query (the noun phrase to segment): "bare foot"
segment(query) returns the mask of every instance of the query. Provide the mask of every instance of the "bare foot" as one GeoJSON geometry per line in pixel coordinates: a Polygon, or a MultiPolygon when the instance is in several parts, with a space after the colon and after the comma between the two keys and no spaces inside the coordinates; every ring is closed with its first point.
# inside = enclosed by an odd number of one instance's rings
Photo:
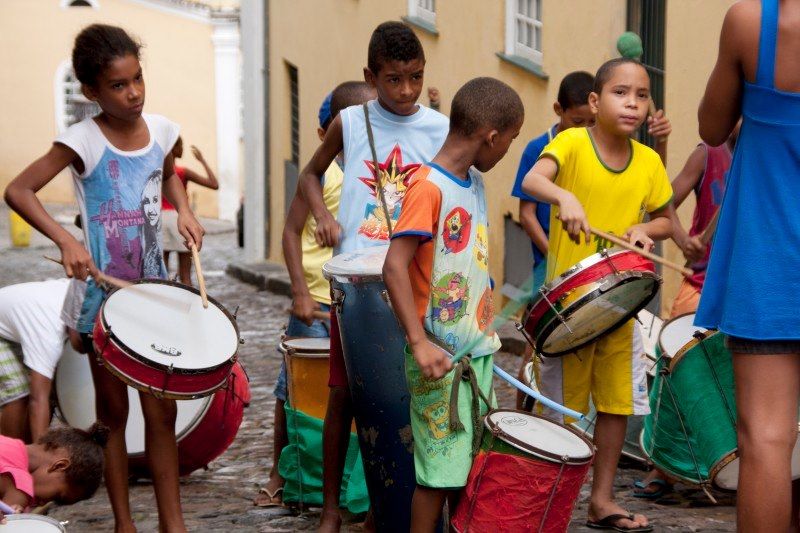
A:
{"type": "Polygon", "coordinates": [[[672,491],[672,483],[668,476],[656,468],[649,473],[644,480],[635,482],[634,494],[643,497],[647,497],[655,495],[662,495],[672,491]]]}
{"type": "Polygon", "coordinates": [[[341,526],[341,516],[338,510],[323,510],[320,517],[320,525],[318,531],[320,533],[339,533],[341,526]]]}
{"type": "Polygon", "coordinates": [[[137,531],[135,526],[133,522],[119,523],[115,523],[114,533],[136,533],[137,531]]]}
{"type": "Polygon", "coordinates": [[[375,522],[374,515],[371,508],[370,508],[367,513],[365,520],[362,526],[362,530],[366,533],[376,533],[377,531],[375,522]]]}
{"type": "Polygon", "coordinates": [[[266,485],[260,489],[258,494],[254,499],[254,505],[261,507],[279,506],[282,505],[282,494],[284,481],[281,477],[276,475],[270,478],[266,485]]]}
{"type": "Polygon", "coordinates": [[[626,529],[631,529],[644,528],[649,526],[649,521],[644,515],[638,514],[633,514],[631,519],[625,517],[632,515],[613,501],[607,502],[592,502],[589,507],[588,520],[592,522],[598,522],[611,515],[624,515],[616,520],[613,525],[619,528],[626,529]]]}

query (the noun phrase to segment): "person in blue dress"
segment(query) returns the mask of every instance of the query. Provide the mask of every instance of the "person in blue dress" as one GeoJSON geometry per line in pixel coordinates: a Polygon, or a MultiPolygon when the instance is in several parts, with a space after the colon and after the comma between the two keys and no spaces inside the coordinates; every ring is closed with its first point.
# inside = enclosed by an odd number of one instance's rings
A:
{"type": "Polygon", "coordinates": [[[739,531],[796,531],[799,524],[797,512],[792,513],[791,458],[798,431],[798,400],[800,396],[800,302],[800,212],[797,205],[800,189],[800,0],[745,0],[730,7],[722,26],[719,55],[699,109],[700,136],[713,147],[724,142],[742,116],[742,127],[733,158],[704,287],[696,318],[697,325],[721,330],[733,355],[738,416],[737,427],[740,458],[737,519],[739,531]]]}

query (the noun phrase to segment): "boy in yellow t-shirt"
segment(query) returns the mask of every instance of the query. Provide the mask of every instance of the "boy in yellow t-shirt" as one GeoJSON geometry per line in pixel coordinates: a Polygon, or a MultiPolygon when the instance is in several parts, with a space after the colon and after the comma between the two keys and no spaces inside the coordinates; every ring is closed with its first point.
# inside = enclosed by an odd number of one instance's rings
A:
{"type": "MultiPolygon", "coordinates": [[[[315,317],[315,312],[329,313],[331,303],[329,282],[323,277],[322,267],[332,256],[332,248],[320,245],[315,238],[316,222],[299,190],[294,197],[288,211],[282,238],[283,252],[290,278],[293,301],[292,314],[285,332],[286,337],[329,337],[329,324],[315,317]]],[[[274,390],[276,400],[275,407],[273,441],[273,464],[267,485],[261,488],[258,495],[254,501],[255,505],[263,507],[281,505],[284,480],[277,469],[282,449],[288,444],[286,424],[285,405],[288,396],[286,367],[283,361],[274,390]]],[[[340,110],[353,105],[357,105],[375,98],[375,91],[364,81],[349,81],[339,85],[327,96],[320,107],[318,135],[323,139],[328,127],[340,110]]],[[[338,210],[342,186],[343,172],[338,162],[334,160],[325,172],[323,186],[323,200],[328,210],[335,214],[338,210]]]]}
{"type": "MultiPolygon", "coordinates": [[[[553,279],[578,262],[611,245],[589,234],[591,226],[622,236],[627,240],[648,250],[653,249],[654,241],[669,238],[672,189],[662,162],[655,151],[629,138],[647,118],[650,84],[647,72],[638,61],[621,58],[608,61],[598,70],[589,103],[596,115],[596,125],[590,128],[575,128],[562,132],[544,149],[540,158],[524,180],[522,187],[525,192],[556,207],[552,212],[548,258],[547,281],[553,279]],[[650,214],[650,222],[643,223],[645,213],[650,214]]],[[[545,358],[539,366],[538,379],[542,393],[577,411],[587,412],[590,394],[598,413],[594,440],[597,449],[587,527],[641,532],[653,530],[646,517],[623,510],[614,500],[613,482],[626,431],[627,416],[648,414],[649,410],[642,343],[638,328],[631,322],[572,354],[558,358],[545,358]]]]}

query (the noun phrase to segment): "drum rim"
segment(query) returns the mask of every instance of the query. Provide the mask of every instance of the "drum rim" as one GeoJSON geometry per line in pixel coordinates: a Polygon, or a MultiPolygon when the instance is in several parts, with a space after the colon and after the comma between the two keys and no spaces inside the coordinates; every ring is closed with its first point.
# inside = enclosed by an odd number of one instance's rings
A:
{"type": "MultiPolygon", "coordinates": [[[[738,445],[737,448],[725,455],[712,466],[709,470],[709,475],[711,482],[715,488],[727,492],[735,492],[738,490],[722,487],[716,482],[716,478],[721,471],[730,464],[739,458],[738,449],[738,445]]],[[[738,481],[737,486],[738,488],[738,481]]]]}
{"type": "MultiPolygon", "coordinates": [[[[104,312],[106,303],[116,292],[126,287],[118,287],[111,291],[101,305],[98,315],[103,332],[106,336],[106,342],[113,342],[117,348],[128,356],[149,367],[181,375],[192,375],[205,374],[221,368],[227,365],[235,363],[241,342],[240,333],[236,319],[222,304],[211,296],[207,296],[209,303],[213,303],[230,321],[233,325],[237,340],[236,346],[233,354],[215,366],[198,369],[187,369],[164,364],[148,359],[132,350],[114,334],[112,329],[108,326],[104,312]]],[[[167,280],[155,279],[142,279],[133,281],[133,285],[144,284],[161,284],[181,288],[200,295],[200,291],[194,287],[184,285],[180,283],[167,280]]],[[[102,352],[99,356],[104,359],[102,352]]]]}
{"type": "Polygon", "coordinates": [[[291,337],[293,338],[282,339],[279,344],[278,349],[281,353],[299,357],[308,356],[314,356],[322,354],[330,354],[330,348],[326,349],[314,349],[306,348],[300,349],[287,346],[286,342],[288,341],[300,339],[330,339],[330,337],[291,337]]]}
{"type": "Polygon", "coordinates": [[[717,330],[707,330],[703,332],[697,332],[702,336],[700,337],[693,336],[692,340],[688,342],[671,358],[668,366],[670,373],[674,371],[677,366],[688,353],[693,348],[702,342],[710,339],[718,334],[725,334],[717,330]]]}
{"type": "Polygon", "coordinates": [[[606,253],[600,252],[595,253],[573,265],[563,273],[557,277],[542,285],[539,290],[539,297],[530,303],[534,306],[544,297],[560,285],[581,272],[609,258],[619,255],[633,255],[641,258],[646,261],[653,263],[635,252],[617,247],[606,249],[606,253]]]}
{"type": "Polygon", "coordinates": [[[561,464],[572,465],[584,465],[592,462],[595,454],[595,448],[592,441],[587,438],[570,425],[562,424],[544,416],[516,409],[492,409],[484,416],[484,424],[495,437],[520,450],[548,461],[561,464]],[[558,426],[567,430],[579,438],[587,445],[590,452],[589,457],[585,459],[571,458],[565,461],[565,456],[556,454],[534,447],[515,438],[510,436],[490,420],[490,415],[498,412],[519,414],[539,419],[558,426]]]}
{"type": "MultiPolygon", "coordinates": [[[[661,331],[659,333],[657,344],[658,348],[661,350],[662,356],[667,356],[672,359],[673,355],[668,353],[665,349],[662,343],[662,335],[666,329],[671,323],[690,315],[696,315],[696,312],[687,312],[673,317],[663,323],[661,331]]],[[[702,328],[708,331],[713,331],[706,328],[702,328]]]]}
{"type": "MultiPolygon", "coordinates": [[[[367,281],[375,281],[371,278],[376,278],[382,281],[382,274],[344,273],[331,271],[332,267],[327,266],[333,259],[340,256],[360,252],[365,253],[374,249],[384,248],[388,251],[389,244],[387,243],[360,249],[351,252],[347,252],[334,256],[323,264],[322,269],[323,277],[329,281],[337,278],[348,279],[355,279],[367,281]]],[[[385,254],[384,256],[384,263],[385,261],[385,254]]]]}
{"type": "Polygon", "coordinates": [[[110,361],[104,359],[102,366],[127,385],[139,391],[147,393],[164,399],[183,400],[197,399],[213,395],[213,394],[224,386],[233,370],[236,360],[231,364],[230,369],[223,380],[209,389],[203,391],[192,393],[178,393],[166,390],[160,390],[146,384],[140,382],[118,370],[110,361]]]}
{"type": "MultiPolygon", "coordinates": [[[[534,340],[535,348],[537,352],[546,357],[560,357],[571,353],[595,341],[601,336],[612,332],[621,327],[648,305],[659,291],[663,281],[661,277],[651,271],[635,271],[639,274],[626,277],[620,285],[644,278],[652,278],[655,282],[651,294],[641,303],[639,308],[634,309],[612,326],[602,331],[585,341],[567,350],[556,352],[545,352],[539,347],[545,342],[538,340],[543,337],[545,341],[561,323],[557,316],[553,316],[550,320],[541,330],[534,340]]],[[[605,292],[597,287],[574,302],[560,312],[561,316],[566,319],[583,306],[596,299],[605,292]]],[[[618,274],[610,274],[594,282],[599,285],[602,281],[610,276],[614,276],[618,274]]]]}
{"type": "Polygon", "coordinates": [[[38,514],[28,513],[15,513],[17,514],[6,515],[6,519],[11,521],[24,520],[36,520],[48,523],[57,527],[61,531],[66,531],[65,524],[60,521],[48,516],[38,514]]]}

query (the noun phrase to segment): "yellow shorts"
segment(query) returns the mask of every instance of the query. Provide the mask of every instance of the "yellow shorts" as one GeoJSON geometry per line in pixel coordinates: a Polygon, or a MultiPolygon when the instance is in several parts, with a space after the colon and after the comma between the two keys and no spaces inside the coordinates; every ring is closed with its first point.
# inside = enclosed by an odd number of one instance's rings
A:
{"type": "MultiPolygon", "coordinates": [[[[545,396],[582,414],[588,411],[590,396],[598,412],[623,415],[645,415],[650,413],[646,371],[650,363],[644,352],[640,328],[632,319],[620,328],[572,354],[560,357],[544,357],[535,359],[536,377],[540,392],[545,396]]],[[[538,405],[538,412],[564,423],[570,423],[574,420],[538,405]]]]}

